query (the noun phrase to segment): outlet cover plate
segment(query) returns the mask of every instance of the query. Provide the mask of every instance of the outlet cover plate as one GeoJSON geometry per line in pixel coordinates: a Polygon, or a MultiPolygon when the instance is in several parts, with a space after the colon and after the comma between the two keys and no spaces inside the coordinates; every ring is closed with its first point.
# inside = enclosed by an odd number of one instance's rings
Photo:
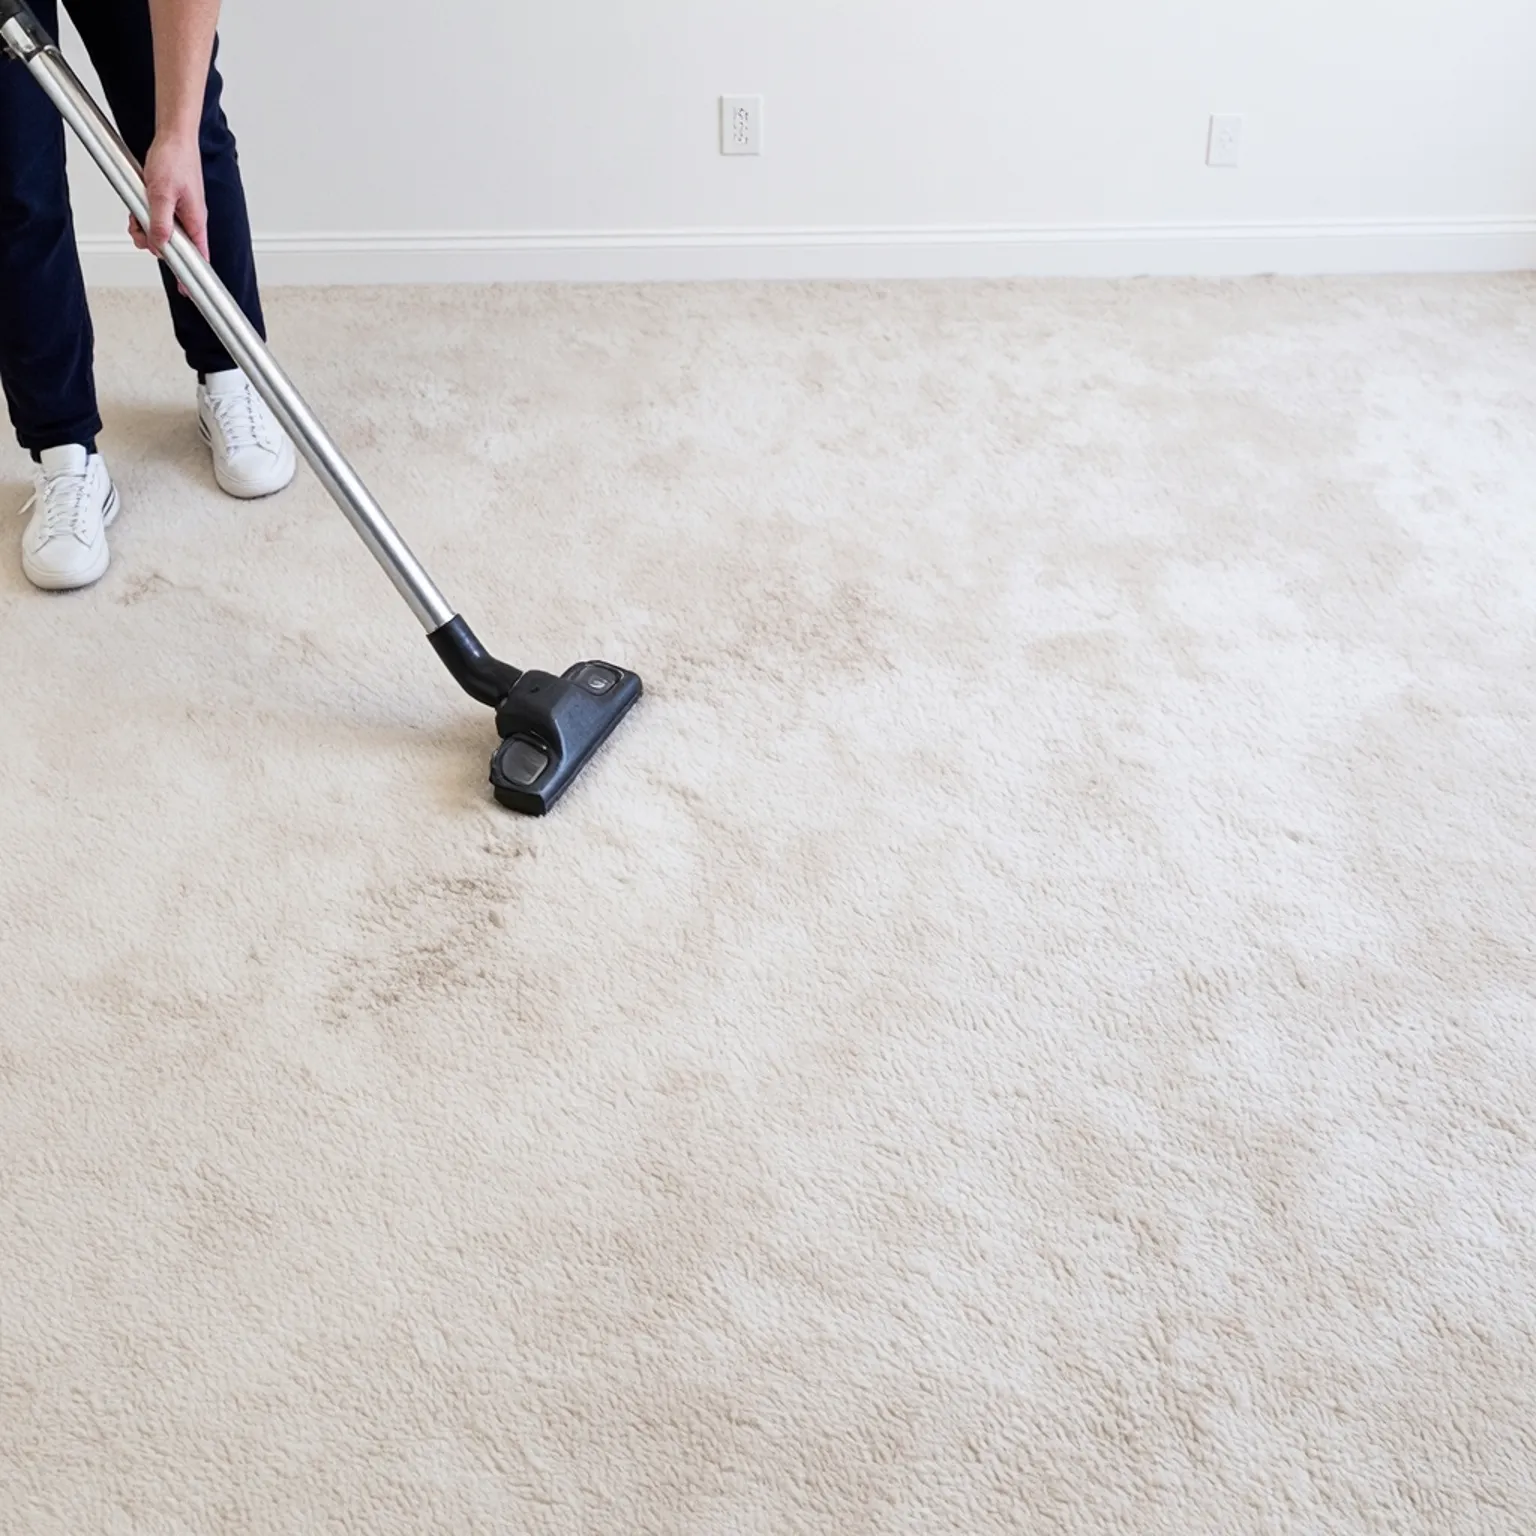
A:
{"type": "Polygon", "coordinates": [[[763,99],[761,95],[721,96],[720,114],[721,153],[727,155],[761,155],[762,148],[763,99]]]}
{"type": "Polygon", "coordinates": [[[1210,119],[1206,161],[1207,165],[1214,168],[1236,168],[1240,163],[1244,124],[1244,117],[1236,114],[1213,114],[1210,119]]]}

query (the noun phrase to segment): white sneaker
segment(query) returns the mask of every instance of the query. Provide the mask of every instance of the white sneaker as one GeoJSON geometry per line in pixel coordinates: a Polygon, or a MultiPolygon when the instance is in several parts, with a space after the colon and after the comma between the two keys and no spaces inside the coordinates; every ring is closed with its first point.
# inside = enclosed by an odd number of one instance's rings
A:
{"type": "Polygon", "coordinates": [[[34,496],[27,506],[34,509],[22,539],[22,564],[25,575],[35,586],[47,590],[66,590],[86,586],[100,579],[108,569],[109,555],[105,531],[119,512],[119,497],[101,456],[73,443],[43,450],[34,472],[34,496]]]}
{"type": "Polygon", "coordinates": [[[297,464],[293,445],[242,371],[236,369],[208,374],[198,389],[198,409],[201,432],[211,449],[216,480],[225,493],[245,499],[267,496],[283,489],[293,480],[297,464]]]}

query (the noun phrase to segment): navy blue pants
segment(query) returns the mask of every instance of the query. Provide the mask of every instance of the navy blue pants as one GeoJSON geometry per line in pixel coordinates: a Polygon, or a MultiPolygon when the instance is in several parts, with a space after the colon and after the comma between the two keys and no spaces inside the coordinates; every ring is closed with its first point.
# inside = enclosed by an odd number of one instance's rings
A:
{"type": "MultiPolygon", "coordinates": [[[[25,69],[0,51],[0,379],[18,440],[28,450],[92,441],[100,427],[93,375],[93,333],[76,246],[66,178],[64,125],[56,109],[25,69]]],[[[154,68],[148,0],[64,0],[89,53],[119,131],[142,162],[154,135],[154,68]]],[[[221,107],[222,82],[216,68],[210,68],[200,130],[212,265],[258,330],[263,327],[249,225],[234,139],[221,107]]],[[[210,373],[235,366],[214,334],[162,264],[161,271],[178,340],[192,369],[210,373]]],[[[57,37],[57,0],[30,0],[40,23],[57,37]]]]}

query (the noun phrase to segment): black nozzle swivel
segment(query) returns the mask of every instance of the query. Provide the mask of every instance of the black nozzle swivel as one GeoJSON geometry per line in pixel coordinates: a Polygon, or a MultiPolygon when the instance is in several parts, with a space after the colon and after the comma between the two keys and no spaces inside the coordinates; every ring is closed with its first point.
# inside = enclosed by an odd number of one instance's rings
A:
{"type": "Polygon", "coordinates": [[[498,707],[522,674],[518,669],[496,659],[487,652],[462,617],[456,615],[449,621],[428,635],[430,643],[460,686],[475,700],[493,709],[498,707]]]}
{"type": "Polygon", "coordinates": [[[428,635],[433,647],[463,689],[474,699],[497,710],[497,730],[503,739],[492,760],[490,778],[497,801],[524,814],[541,815],[548,811],[643,693],[639,675],[608,663],[591,661],[576,664],[560,676],[538,671],[523,672],[489,655],[460,616],[428,635]]]}

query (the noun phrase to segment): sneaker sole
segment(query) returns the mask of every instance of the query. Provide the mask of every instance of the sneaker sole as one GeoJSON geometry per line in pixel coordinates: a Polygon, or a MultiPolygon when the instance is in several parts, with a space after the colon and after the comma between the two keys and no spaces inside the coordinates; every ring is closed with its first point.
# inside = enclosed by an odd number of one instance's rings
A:
{"type": "MultiPolygon", "coordinates": [[[[50,572],[35,573],[28,565],[24,555],[22,563],[24,573],[33,586],[46,591],[70,591],[92,585],[103,577],[110,565],[110,551],[104,539],[99,560],[82,572],[65,576],[50,572]]],[[[120,511],[120,498],[114,484],[110,489],[108,499],[103,511],[103,528],[110,527],[120,511]]]]}
{"type": "MultiPolygon", "coordinates": [[[[213,466],[216,483],[228,495],[240,500],[254,500],[277,494],[288,487],[295,477],[297,465],[295,456],[286,476],[279,484],[261,488],[252,488],[239,482],[227,481],[220,472],[216,455],[213,466]]],[[[198,423],[201,436],[211,452],[213,448],[212,434],[206,420],[200,414],[198,423]]]]}

